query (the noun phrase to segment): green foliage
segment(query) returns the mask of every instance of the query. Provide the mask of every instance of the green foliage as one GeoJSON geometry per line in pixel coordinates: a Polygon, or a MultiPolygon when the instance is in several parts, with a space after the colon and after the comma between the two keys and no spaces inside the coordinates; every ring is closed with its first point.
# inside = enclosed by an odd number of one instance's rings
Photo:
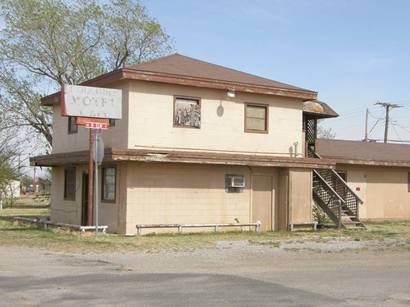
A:
{"type": "Polygon", "coordinates": [[[317,223],[322,225],[331,223],[331,221],[326,214],[320,207],[315,204],[314,203],[313,210],[313,218],[317,223]]]}
{"type": "Polygon", "coordinates": [[[24,127],[42,137],[50,146],[52,141],[51,120],[50,112],[40,106],[40,97],[60,89],[63,84],[78,84],[108,71],[157,57],[169,53],[173,48],[169,37],[158,22],[151,18],[142,4],[136,0],[114,0],[105,4],[92,0],[2,0],[0,4],[0,16],[5,24],[0,31],[0,101],[1,113],[0,129],[20,129],[24,127]]]}

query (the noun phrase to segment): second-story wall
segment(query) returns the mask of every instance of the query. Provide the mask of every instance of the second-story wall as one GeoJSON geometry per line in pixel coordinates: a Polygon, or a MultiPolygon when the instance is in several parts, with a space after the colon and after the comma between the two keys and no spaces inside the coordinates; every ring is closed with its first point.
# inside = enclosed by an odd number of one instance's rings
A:
{"type": "MultiPolygon", "coordinates": [[[[53,141],[52,152],[55,153],[72,152],[84,150],[88,150],[89,144],[89,129],[82,127],[78,127],[78,132],[70,134],[68,132],[68,117],[61,116],[61,110],[60,105],[53,106],[53,141]]],[[[122,89],[122,96],[123,100],[122,107],[122,120],[116,120],[115,126],[108,129],[102,132],[105,147],[127,148],[128,117],[128,93],[129,81],[123,81],[106,87],[113,88],[122,89]]]]}
{"type": "MultiPolygon", "coordinates": [[[[105,147],[127,148],[131,149],[138,148],[186,149],[236,152],[263,153],[272,153],[282,156],[289,156],[293,151],[294,143],[298,141],[298,153],[302,154],[302,104],[301,100],[275,96],[241,93],[237,92],[235,98],[227,98],[226,91],[140,81],[122,81],[107,87],[114,88],[119,88],[123,90],[123,119],[117,120],[115,126],[103,132],[105,147]],[[198,97],[201,101],[201,125],[200,129],[175,127],[173,118],[174,114],[174,96],[198,97]],[[268,133],[255,133],[245,132],[245,103],[263,104],[268,106],[268,133]]],[[[70,152],[88,149],[88,129],[79,126],[77,133],[68,134],[68,118],[60,116],[60,105],[53,108],[53,153],[70,152]]]]}
{"type": "Polygon", "coordinates": [[[301,154],[302,142],[302,100],[276,96],[242,93],[236,93],[236,98],[228,98],[226,91],[140,81],[131,81],[129,91],[129,117],[128,148],[140,148],[187,149],[221,151],[242,152],[273,153],[282,156],[289,156],[295,142],[298,142],[298,153],[301,154]],[[201,128],[188,128],[174,127],[173,120],[174,96],[197,97],[201,99],[201,128]],[[268,104],[268,133],[250,133],[244,131],[245,103],[268,104]]]}

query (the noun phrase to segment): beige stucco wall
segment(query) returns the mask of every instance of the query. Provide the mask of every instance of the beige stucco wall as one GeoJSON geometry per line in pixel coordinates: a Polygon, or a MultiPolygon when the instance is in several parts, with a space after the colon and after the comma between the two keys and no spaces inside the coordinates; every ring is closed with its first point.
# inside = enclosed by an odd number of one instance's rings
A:
{"type": "Polygon", "coordinates": [[[338,165],[336,169],[347,172],[347,180],[349,185],[358,195],[364,201],[359,210],[360,218],[365,219],[410,219],[410,194],[408,191],[408,172],[410,172],[410,168],[390,167],[366,166],[338,165]],[[360,188],[360,191],[356,191],[356,188],[360,188]]]}
{"type": "Polygon", "coordinates": [[[129,131],[128,148],[149,147],[210,150],[223,151],[273,153],[284,156],[290,156],[289,151],[294,142],[298,142],[298,153],[302,154],[302,105],[301,100],[273,96],[242,93],[237,93],[235,98],[228,99],[225,91],[139,81],[132,81],[130,88],[129,131]],[[201,129],[173,127],[173,107],[174,95],[201,97],[201,129]],[[245,102],[269,104],[269,133],[244,133],[244,106],[245,102]],[[223,107],[224,111],[222,116],[218,116],[217,111],[219,106],[223,107]]]}
{"type": "MultiPolygon", "coordinates": [[[[213,223],[244,223],[253,222],[252,213],[252,176],[265,175],[272,176],[272,213],[273,229],[287,229],[288,206],[291,206],[291,219],[293,223],[306,223],[312,221],[311,202],[311,170],[299,170],[293,169],[288,172],[284,169],[268,168],[253,168],[237,166],[206,165],[149,163],[129,162],[127,169],[127,185],[126,234],[136,234],[136,224],[213,223]],[[245,176],[246,186],[241,193],[227,193],[225,189],[224,174],[241,174],[245,176]]],[[[156,229],[145,232],[159,231],[156,229]]]]}
{"type": "MultiPolygon", "coordinates": [[[[136,224],[213,223],[244,223],[253,222],[252,211],[253,192],[252,177],[269,175],[272,179],[272,226],[274,230],[287,228],[288,223],[302,223],[311,222],[311,171],[302,169],[254,168],[239,166],[205,165],[162,163],[122,162],[117,165],[117,197],[115,203],[100,203],[100,225],[109,225],[109,232],[115,232],[125,234],[136,234],[136,224]],[[241,193],[226,193],[225,188],[225,174],[240,174],[245,176],[246,186],[241,193]]],[[[77,167],[76,194],[76,201],[67,201],[63,199],[64,182],[64,167],[56,167],[53,170],[52,199],[51,221],[58,222],[80,224],[81,220],[81,197],[82,173],[86,171],[86,166],[77,167]]],[[[145,232],[159,231],[156,229],[145,232]]]]}
{"type": "MultiPolygon", "coordinates": [[[[89,129],[82,127],[78,127],[78,133],[68,134],[68,118],[61,116],[61,110],[60,105],[53,106],[53,136],[52,153],[71,152],[83,150],[88,150],[89,144],[89,129]]],[[[102,132],[105,147],[127,148],[128,118],[128,92],[129,82],[124,81],[108,86],[111,88],[123,89],[122,120],[116,120],[115,127],[110,127],[109,129],[102,132]]]]}
{"type": "MultiPolygon", "coordinates": [[[[82,195],[82,174],[87,171],[86,166],[76,166],[76,196],[74,201],[68,200],[64,200],[64,167],[53,167],[52,174],[51,201],[51,214],[50,218],[52,222],[57,222],[77,225],[81,225],[82,195]]],[[[123,164],[117,164],[117,178],[116,203],[101,202],[101,189],[99,194],[100,204],[99,224],[108,226],[108,232],[124,232],[125,223],[124,214],[124,208],[126,204],[126,190],[125,186],[126,174],[126,170],[123,164]]],[[[101,186],[101,178],[100,176],[99,185],[99,190],[101,186]]]]}
{"type": "Polygon", "coordinates": [[[289,178],[289,193],[288,197],[289,205],[289,223],[295,224],[308,223],[312,223],[312,171],[309,169],[290,169],[288,174],[289,178]]]}
{"type": "Polygon", "coordinates": [[[180,164],[136,163],[129,163],[127,181],[128,190],[127,197],[127,226],[126,231],[128,235],[136,233],[135,224],[200,223],[235,223],[236,218],[242,223],[250,222],[250,192],[249,188],[250,180],[250,172],[248,168],[242,167],[198,165],[180,164]],[[241,174],[245,176],[246,188],[240,193],[226,193],[224,187],[225,174],[241,174]]]}
{"type": "MultiPolygon", "coordinates": [[[[298,141],[298,152],[301,157],[303,148],[302,125],[302,102],[298,99],[256,94],[237,93],[235,98],[228,98],[225,91],[132,80],[118,82],[108,87],[123,89],[123,118],[116,121],[116,126],[103,132],[103,136],[106,147],[129,148],[149,147],[187,149],[193,149],[242,152],[273,153],[283,156],[289,156],[294,147],[294,143],[298,141]],[[192,96],[201,98],[201,129],[173,127],[173,105],[174,95],[181,96],[192,96]],[[269,104],[269,133],[244,133],[244,106],[244,102],[269,104]],[[218,106],[223,106],[223,116],[217,115],[218,106]]],[[[68,118],[60,115],[60,106],[56,105],[53,109],[53,153],[70,152],[88,149],[89,130],[79,126],[78,133],[67,134],[68,118]]]]}

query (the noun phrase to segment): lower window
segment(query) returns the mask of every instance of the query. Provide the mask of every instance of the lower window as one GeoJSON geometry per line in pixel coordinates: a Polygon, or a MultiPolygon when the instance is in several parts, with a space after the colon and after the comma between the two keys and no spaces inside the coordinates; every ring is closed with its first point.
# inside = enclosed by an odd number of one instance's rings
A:
{"type": "Polygon", "coordinates": [[[116,167],[112,166],[108,166],[110,167],[103,167],[102,170],[102,200],[104,201],[115,202],[116,198],[116,167]]]}
{"type": "Polygon", "coordinates": [[[67,200],[75,200],[76,184],[76,168],[74,167],[66,167],[64,171],[64,199],[67,200]]]}

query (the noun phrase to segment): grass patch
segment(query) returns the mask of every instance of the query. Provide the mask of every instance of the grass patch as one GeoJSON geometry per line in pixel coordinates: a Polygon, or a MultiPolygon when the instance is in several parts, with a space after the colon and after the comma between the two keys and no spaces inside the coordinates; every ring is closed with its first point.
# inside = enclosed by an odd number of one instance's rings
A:
{"type": "Polygon", "coordinates": [[[21,245],[31,247],[37,247],[56,250],[93,252],[106,251],[127,251],[138,250],[152,252],[163,250],[176,250],[180,251],[201,248],[213,247],[219,241],[228,241],[245,240],[251,243],[278,248],[282,242],[288,241],[299,242],[313,241],[318,242],[325,242],[330,239],[337,238],[354,240],[381,241],[388,239],[402,240],[407,247],[410,243],[410,222],[389,222],[369,223],[367,231],[348,230],[328,230],[324,231],[272,232],[259,233],[251,232],[228,232],[206,233],[160,234],[154,234],[132,237],[110,234],[100,234],[96,237],[94,233],[83,234],[57,229],[43,230],[36,227],[9,221],[2,218],[0,222],[0,245],[21,245]]]}
{"type": "Polygon", "coordinates": [[[373,241],[400,240],[404,246],[410,247],[410,221],[398,221],[372,222],[366,223],[368,230],[337,230],[333,229],[316,231],[308,230],[309,231],[286,232],[282,231],[257,233],[253,232],[222,232],[167,234],[150,234],[142,236],[130,237],[112,234],[100,234],[96,237],[94,233],[87,233],[83,234],[59,229],[53,229],[45,230],[36,228],[36,226],[13,222],[7,219],[12,216],[47,216],[49,212],[49,206],[48,199],[42,198],[25,197],[17,200],[13,208],[0,209],[0,245],[17,245],[67,251],[97,252],[102,251],[127,251],[140,250],[154,252],[162,250],[192,250],[198,248],[214,247],[217,241],[235,241],[242,240],[247,241],[251,244],[267,246],[274,248],[279,248],[282,242],[290,241],[295,242],[325,242],[337,239],[342,239],[358,241],[373,241]]]}
{"type": "Polygon", "coordinates": [[[26,197],[17,198],[12,206],[3,207],[3,210],[0,210],[0,217],[3,216],[49,216],[49,198],[40,196],[24,196],[26,197]]]}

